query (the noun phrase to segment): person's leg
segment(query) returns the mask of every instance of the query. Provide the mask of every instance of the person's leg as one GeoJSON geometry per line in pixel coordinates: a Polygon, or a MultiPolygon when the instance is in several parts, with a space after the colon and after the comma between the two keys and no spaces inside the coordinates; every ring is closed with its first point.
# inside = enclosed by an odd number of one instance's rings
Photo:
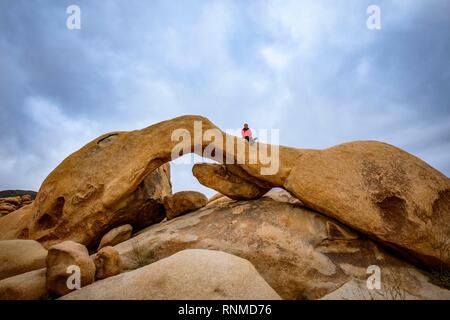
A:
{"type": "Polygon", "coordinates": [[[250,141],[250,140],[249,136],[245,136],[244,139],[246,139],[249,143],[250,141]]]}

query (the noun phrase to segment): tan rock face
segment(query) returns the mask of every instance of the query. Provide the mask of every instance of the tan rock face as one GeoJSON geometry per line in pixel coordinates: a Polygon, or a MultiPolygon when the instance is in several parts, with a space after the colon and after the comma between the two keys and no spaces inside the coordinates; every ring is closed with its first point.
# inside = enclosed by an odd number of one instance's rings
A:
{"type": "Polygon", "coordinates": [[[47,250],[44,249],[40,243],[32,240],[5,240],[0,242],[0,280],[16,275],[41,268],[45,266],[45,261],[47,254],[47,250]]]}
{"type": "Polygon", "coordinates": [[[103,279],[119,274],[121,271],[121,262],[120,257],[116,249],[110,246],[106,246],[99,250],[95,256],[94,261],[96,269],[95,278],[96,280],[103,279]]]}
{"type": "Polygon", "coordinates": [[[450,246],[450,179],[417,158],[393,146],[378,142],[364,141],[345,144],[321,151],[306,154],[299,158],[283,186],[308,206],[364,233],[375,239],[395,248],[411,260],[417,260],[429,266],[439,266],[441,261],[450,266],[450,255],[441,253],[443,248],[450,246]]]}
{"type": "Polygon", "coordinates": [[[91,300],[106,299],[110,300],[127,299],[196,299],[253,299],[257,300],[274,299],[281,299],[276,293],[260,276],[251,263],[243,259],[223,252],[208,250],[185,250],[174,255],[133,271],[121,274],[95,283],[89,286],[71,293],[61,298],[65,300],[91,300]]]}
{"type": "MultiPolygon", "coordinates": [[[[113,208],[106,207],[101,200],[104,186],[103,180],[113,179],[114,173],[109,170],[103,173],[99,173],[98,153],[103,154],[102,142],[81,150],[67,158],[46,180],[37,196],[35,208],[30,230],[30,237],[39,241],[46,246],[68,239],[90,246],[96,244],[104,233],[112,227],[127,223],[139,229],[160,221],[164,218],[164,209],[162,203],[162,198],[171,193],[170,177],[168,164],[157,169],[144,178],[132,193],[113,208]],[[73,170],[79,170],[76,165],[82,162],[86,173],[79,175],[73,175],[73,170]],[[61,195],[54,200],[53,195],[61,195]],[[79,180],[70,177],[79,176],[79,180]]],[[[110,161],[117,161],[115,156],[110,155],[110,161]]]]}
{"type": "Polygon", "coordinates": [[[275,201],[267,197],[256,200],[220,203],[203,208],[197,211],[170,221],[149,227],[133,238],[116,246],[121,256],[124,270],[131,270],[159,260],[186,248],[214,249],[230,253],[250,261],[273,289],[284,299],[316,299],[334,291],[342,285],[353,279],[365,280],[367,276],[366,271],[370,265],[379,265],[382,271],[397,274],[403,274],[402,290],[410,293],[421,292],[423,297],[432,297],[437,287],[418,277],[419,271],[398,259],[386,253],[372,241],[358,236],[355,232],[328,218],[295,204],[275,201]]]}
{"type": "Polygon", "coordinates": [[[0,280],[0,300],[38,300],[43,299],[47,296],[48,292],[46,286],[46,268],[31,271],[0,280]]]}
{"type": "Polygon", "coordinates": [[[193,191],[182,191],[174,194],[170,196],[166,196],[163,201],[166,211],[166,215],[168,220],[172,219],[176,217],[201,208],[205,206],[208,201],[207,197],[203,194],[199,192],[193,191]]]}
{"type": "Polygon", "coordinates": [[[28,239],[29,235],[29,227],[32,219],[33,213],[33,205],[31,204],[23,207],[1,218],[0,219],[0,240],[26,239],[28,239]]]}
{"type": "Polygon", "coordinates": [[[113,246],[119,243],[127,240],[131,237],[133,228],[131,225],[127,224],[110,230],[107,234],[105,234],[100,242],[99,246],[97,250],[99,250],[104,247],[109,246],[113,246]]]}
{"type": "Polygon", "coordinates": [[[213,189],[230,198],[236,200],[249,200],[259,198],[271,189],[271,184],[269,183],[260,181],[252,177],[241,168],[236,165],[211,164],[207,163],[202,163],[200,164],[195,164],[192,170],[193,174],[201,184],[213,189]]]}
{"type": "Polygon", "coordinates": [[[79,268],[80,272],[81,287],[86,286],[94,281],[95,274],[96,270],[94,262],[91,259],[85,246],[71,241],[65,241],[49,248],[46,263],[47,267],[46,276],[46,285],[49,292],[50,293],[57,296],[61,296],[73,291],[67,286],[67,281],[70,276],[74,274],[74,271],[68,268],[72,266],[76,266],[79,268]]]}

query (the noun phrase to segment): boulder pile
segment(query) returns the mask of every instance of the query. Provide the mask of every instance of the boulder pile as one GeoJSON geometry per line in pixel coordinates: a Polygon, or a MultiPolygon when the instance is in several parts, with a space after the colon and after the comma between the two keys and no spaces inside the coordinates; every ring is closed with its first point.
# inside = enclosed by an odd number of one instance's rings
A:
{"type": "Polygon", "coordinates": [[[107,133],[90,142],[60,163],[43,182],[36,196],[16,195],[0,199],[0,299],[40,299],[44,298],[85,299],[450,299],[450,284],[436,281],[435,273],[445,274],[450,268],[450,179],[418,158],[392,145],[375,141],[353,141],[322,150],[293,148],[256,143],[251,145],[242,139],[228,135],[206,118],[198,116],[182,116],[135,131],[107,133]],[[181,142],[172,140],[173,132],[180,129],[187,138],[176,157],[193,151],[219,163],[196,163],[191,171],[201,184],[219,192],[210,199],[197,191],[183,191],[172,194],[170,162],[181,142]],[[369,288],[366,281],[370,270],[380,270],[383,279],[380,288],[369,288]],[[215,139],[195,139],[199,122],[204,132],[215,135],[215,139]],[[252,150],[270,152],[271,163],[260,157],[252,158],[252,150]],[[267,175],[268,167],[278,169],[267,175]]]}

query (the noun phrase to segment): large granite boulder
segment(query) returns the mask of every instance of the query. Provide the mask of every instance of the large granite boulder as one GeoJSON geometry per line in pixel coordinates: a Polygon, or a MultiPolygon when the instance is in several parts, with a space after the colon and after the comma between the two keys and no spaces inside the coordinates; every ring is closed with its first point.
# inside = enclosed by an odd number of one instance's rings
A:
{"type": "MultiPolygon", "coordinates": [[[[367,277],[367,268],[372,265],[380,266],[383,275],[389,273],[403,276],[401,289],[410,294],[426,298],[434,298],[437,291],[450,299],[450,291],[442,289],[430,283],[422,272],[388,253],[374,242],[341,224],[318,213],[294,203],[276,201],[266,196],[257,200],[247,201],[233,201],[213,204],[191,213],[172,220],[148,227],[133,238],[116,246],[120,254],[124,270],[133,270],[162,259],[184,249],[193,248],[219,250],[244,258],[251,262],[266,281],[283,299],[318,299],[336,290],[346,283],[355,279],[365,281],[367,277]]],[[[383,285],[396,285],[387,281],[383,285]]]]}

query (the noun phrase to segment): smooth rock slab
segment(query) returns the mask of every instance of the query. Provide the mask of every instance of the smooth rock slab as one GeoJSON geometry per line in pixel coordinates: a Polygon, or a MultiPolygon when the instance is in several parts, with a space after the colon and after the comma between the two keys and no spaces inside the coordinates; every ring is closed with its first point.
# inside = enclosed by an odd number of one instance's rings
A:
{"type": "Polygon", "coordinates": [[[204,250],[185,250],[176,254],[136,270],[124,273],[95,283],[80,290],[71,293],[61,298],[63,300],[108,300],[131,299],[136,300],[165,299],[186,299],[190,300],[205,299],[236,299],[240,300],[247,299],[252,300],[281,299],[278,295],[264,280],[258,273],[251,263],[246,260],[220,251],[204,250]]]}

